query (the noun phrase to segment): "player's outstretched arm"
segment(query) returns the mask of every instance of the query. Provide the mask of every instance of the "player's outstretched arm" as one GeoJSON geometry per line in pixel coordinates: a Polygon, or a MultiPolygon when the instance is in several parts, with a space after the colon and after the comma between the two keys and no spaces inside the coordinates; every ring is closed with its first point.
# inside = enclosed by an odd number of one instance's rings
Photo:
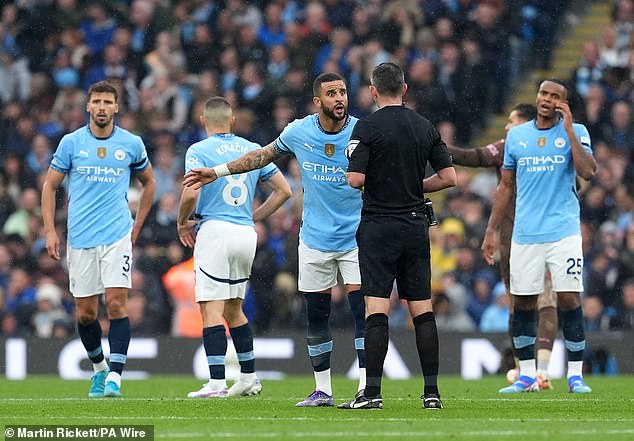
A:
{"type": "Polygon", "coordinates": [[[481,248],[481,252],[484,259],[489,265],[494,265],[495,235],[498,230],[502,218],[510,201],[514,194],[515,188],[515,170],[502,170],[502,177],[495,196],[495,200],[486,230],[484,240],[481,248]]]}
{"type": "Polygon", "coordinates": [[[439,191],[451,187],[455,186],[457,183],[457,178],[456,173],[454,167],[450,166],[437,171],[436,173],[429,177],[423,180],[423,192],[428,193],[439,191]]]}
{"type": "Polygon", "coordinates": [[[253,212],[253,221],[256,222],[260,221],[268,217],[280,207],[284,202],[290,198],[292,194],[290,186],[281,172],[277,172],[264,183],[271,191],[271,193],[267,199],[253,212]]]}
{"type": "Polygon", "coordinates": [[[135,244],[145,221],[152,207],[156,184],[154,175],[151,164],[147,164],[149,165],[143,170],[135,174],[136,178],[140,181],[142,188],[139,204],[135,215],[135,219],[131,235],[131,240],[133,245],[135,244]]]}
{"type": "Polygon", "coordinates": [[[261,168],[275,160],[281,156],[272,143],[265,147],[250,152],[235,160],[228,163],[218,165],[212,168],[201,168],[193,169],[184,176],[183,185],[197,189],[216,180],[219,177],[234,174],[239,174],[261,168]]]}
{"type": "Polygon", "coordinates": [[[502,166],[503,156],[502,150],[494,144],[487,145],[489,146],[463,148],[452,146],[447,146],[448,150],[452,157],[453,163],[457,165],[469,167],[498,167],[502,166]]]}
{"type": "Polygon", "coordinates": [[[198,221],[191,220],[189,219],[194,212],[200,191],[201,190],[190,187],[183,187],[177,218],[177,229],[180,242],[186,247],[193,248],[195,244],[196,236],[194,228],[198,221]]]}
{"type": "Polygon", "coordinates": [[[41,210],[46,238],[46,247],[49,256],[55,260],[60,260],[60,242],[55,227],[55,216],[56,200],[55,202],[56,192],[66,175],[51,168],[50,167],[43,185],[41,199],[41,210]]]}

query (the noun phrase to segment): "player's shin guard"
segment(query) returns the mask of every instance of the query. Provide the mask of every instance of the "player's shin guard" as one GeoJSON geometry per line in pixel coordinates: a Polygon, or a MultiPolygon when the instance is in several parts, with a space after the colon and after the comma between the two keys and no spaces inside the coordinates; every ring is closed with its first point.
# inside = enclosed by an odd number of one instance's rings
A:
{"type": "Polygon", "coordinates": [[[366,367],[365,356],[365,346],[364,342],[366,322],[365,321],[365,306],[364,299],[359,290],[348,293],[348,298],[355,325],[355,347],[359,362],[359,368],[361,369],[366,367]]]}
{"type": "Polygon", "coordinates": [[[225,380],[225,357],[227,349],[227,341],[225,333],[225,329],[223,325],[214,326],[203,328],[203,342],[209,368],[210,375],[210,379],[215,380],[225,380]]]}
{"type": "Polygon", "coordinates": [[[585,348],[585,334],[583,326],[583,316],[581,306],[574,309],[566,311],[560,311],[565,345],[568,357],[568,377],[577,375],[582,376],[582,365],[583,355],[585,348]]]}
{"type": "Polygon", "coordinates": [[[413,322],[415,329],[416,343],[423,374],[424,378],[424,395],[433,394],[439,395],[437,384],[437,380],[439,364],[439,347],[437,327],[433,312],[429,311],[414,318],[413,322]]]}
{"type": "Polygon", "coordinates": [[[237,353],[237,357],[240,365],[240,370],[242,374],[249,374],[255,372],[255,358],[253,348],[253,334],[248,322],[244,325],[230,329],[230,334],[237,353]]]}
{"type": "Polygon", "coordinates": [[[110,328],[108,336],[108,339],[110,347],[110,371],[121,375],[127,359],[127,353],[130,340],[130,326],[128,317],[110,320],[110,328]]]}
{"type": "Polygon", "coordinates": [[[388,316],[381,313],[376,313],[369,316],[366,320],[366,338],[365,336],[366,347],[371,348],[366,354],[366,381],[365,396],[370,398],[378,396],[381,390],[381,382],[383,370],[383,366],[387,352],[389,339],[388,316]]]}
{"type": "Polygon", "coordinates": [[[329,319],[331,307],[331,296],[323,293],[306,293],[307,327],[307,340],[308,350],[314,372],[321,372],[330,369],[330,360],[333,344],[329,326],[329,319]]]}
{"type": "Polygon", "coordinates": [[[104,356],[101,344],[102,331],[98,319],[86,325],[83,325],[78,322],[78,332],[83,345],[87,352],[90,360],[95,364],[99,364],[104,360],[104,356]]]}

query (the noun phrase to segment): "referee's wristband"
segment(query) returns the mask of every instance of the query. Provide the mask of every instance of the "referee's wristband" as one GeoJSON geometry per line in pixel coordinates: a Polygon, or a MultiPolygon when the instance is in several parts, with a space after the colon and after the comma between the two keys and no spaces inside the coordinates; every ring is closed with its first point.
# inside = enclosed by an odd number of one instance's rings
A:
{"type": "Polygon", "coordinates": [[[231,174],[226,163],[224,163],[213,167],[214,172],[216,173],[217,177],[221,177],[226,176],[231,174]]]}

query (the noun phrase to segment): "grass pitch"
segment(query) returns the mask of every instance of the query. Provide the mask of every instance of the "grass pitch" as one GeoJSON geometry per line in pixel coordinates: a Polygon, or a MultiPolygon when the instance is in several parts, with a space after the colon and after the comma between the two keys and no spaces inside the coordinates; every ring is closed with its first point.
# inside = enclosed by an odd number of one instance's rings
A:
{"type": "MultiPolygon", "coordinates": [[[[126,381],[122,387],[123,399],[86,399],[89,381],[65,381],[51,377],[33,377],[23,381],[0,380],[0,424],[154,425],[155,439],[186,440],[192,439],[275,440],[317,439],[324,440],[379,440],[402,439],[451,440],[531,440],[576,441],[587,439],[606,441],[634,439],[634,376],[585,378],[595,392],[587,395],[573,395],[567,392],[565,380],[554,380],[555,390],[529,394],[501,395],[496,391],[507,383],[502,377],[491,377],[476,381],[440,376],[440,386],[445,410],[421,410],[421,380],[397,381],[383,380],[384,410],[340,410],[333,408],[295,408],[294,404],[305,397],[313,388],[313,377],[295,377],[279,381],[264,381],[263,393],[256,397],[213,399],[187,399],[185,394],[200,387],[201,381],[186,377],[156,377],[143,381],[126,381]]],[[[334,378],[336,405],[354,396],[356,383],[343,378],[334,378]]]]}

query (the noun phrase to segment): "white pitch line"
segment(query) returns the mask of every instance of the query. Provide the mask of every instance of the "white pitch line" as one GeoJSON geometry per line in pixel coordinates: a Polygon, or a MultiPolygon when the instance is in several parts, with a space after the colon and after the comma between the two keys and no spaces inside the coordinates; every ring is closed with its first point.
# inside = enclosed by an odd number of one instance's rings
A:
{"type": "MultiPolygon", "coordinates": [[[[44,419],[56,420],[58,419],[65,420],[70,419],[89,420],[101,420],[108,421],[117,420],[140,421],[154,420],[173,421],[194,421],[198,420],[221,421],[320,421],[366,422],[368,418],[340,417],[240,417],[216,416],[171,416],[167,415],[163,416],[87,416],[87,415],[71,417],[67,416],[7,416],[2,418],[17,420],[44,419]]],[[[634,418],[587,418],[571,420],[570,418],[561,419],[555,418],[445,418],[441,416],[430,418],[425,417],[425,421],[435,421],[448,422],[452,421],[461,422],[473,421],[500,422],[562,422],[575,423],[598,422],[634,422],[634,418]]],[[[373,414],[372,421],[395,422],[403,422],[420,421],[420,417],[404,418],[391,417],[381,418],[373,414]]]]}
{"type": "MultiPolygon", "coordinates": [[[[354,432],[350,431],[344,432],[274,432],[258,433],[250,432],[246,433],[228,432],[207,432],[155,433],[155,438],[236,438],[279,438],[283,437],[290,438],[304,438],[311,437],[315,438],[332,437],[387,437],[391,438],[412,437],[437,437],[444,438],[452,434],[449,430],[432,432],[423,430],[419,432],[354,432]]],[[[499,437],[506,437],[536,435],[548,436],[551,432],[543,430],[487,430],[485,431],[473,431],[459,432],[460,436],[471,437],[480,437],[484,436],[499,437]]],[[[610,429],[606,430],[577,430],[567,431],[566,434],[575,435],[627,435],[634,434],[634,429],[610,429]]]]}
{"type": "MultiPolygon", "coordinates": [[[[457,397],[455,398],[444,398],[443,402],[471,402],[475,403],[484,402],[508,402],[512,401],[527,402],[581,402],[581,400],[576,400],[569,398],[537,398],[531,397],[528,399],[521,397],[487,398],[467,398],[457,397]]],[[[49,398],[0,398],[0,403],[7,402],[34,402],[38,401],[47,402],[51,401],[106,402],[99,399],[84,398],[76,397],[53,397],[49,398]]],[[[158,397],[126,397],[120,402],[133,401],[148,401],[155,402],[174,401],[205,402],[204,398],[159,397],[158,397]]],[[[273,398],[257,396],[259,397],[237,398],[239,400],[251,400],[276,402],[295,401],[306,397],[273,398]]],[[[582,401],[603,402],[607,402],[614,403],[615,401],[634,402],[634,398],[628,397],[616,398],[609,398],[601,399],[588,396],[582,401]]],[[[383,402],[402,401],[419,401],[419,398],[397,398],[383,398],[383,402]]],[[[219,402],[224,402],[224,400],[215,400],[219,402]]],[[[210,402],[214,400],[209,399],[210,402]]]]}

